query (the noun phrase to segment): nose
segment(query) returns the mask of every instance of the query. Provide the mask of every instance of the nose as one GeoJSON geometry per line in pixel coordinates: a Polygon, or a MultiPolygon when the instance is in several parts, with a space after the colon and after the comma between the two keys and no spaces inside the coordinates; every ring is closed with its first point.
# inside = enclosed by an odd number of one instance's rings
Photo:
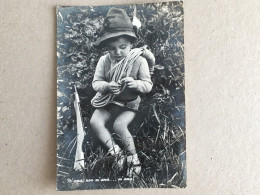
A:
{"type": "Polygon", "coordinates": [[[121,51],[120,48],[118,48],[115,50],[115,54],[118,55],[119,55],[121,51]]]}

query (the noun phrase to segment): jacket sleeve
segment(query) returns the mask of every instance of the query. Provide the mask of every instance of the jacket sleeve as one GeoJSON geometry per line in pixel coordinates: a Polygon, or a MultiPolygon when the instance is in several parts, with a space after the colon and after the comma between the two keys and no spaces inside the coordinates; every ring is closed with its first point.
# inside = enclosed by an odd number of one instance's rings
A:
{"type": "Polygon", "coordinates": [[[149,67],[147,62],[145,58],[142,58],[140,67],[139,68],[137,76],[137,81],[136,79],[137,85],[137,91],[141,93],[149,93],[151,91],[153,84],[151,80],[151,77],[149,71],[149,67]]]}
{"type": "Polygon", "coordinates": [[[93,89],[97,92],[104,93],[108,92],[108,83],[109,82],[105,81],[105,56],[102,56],[99,60],[97,64],[95,72],[94,77],[92,84],[93,89]]]}

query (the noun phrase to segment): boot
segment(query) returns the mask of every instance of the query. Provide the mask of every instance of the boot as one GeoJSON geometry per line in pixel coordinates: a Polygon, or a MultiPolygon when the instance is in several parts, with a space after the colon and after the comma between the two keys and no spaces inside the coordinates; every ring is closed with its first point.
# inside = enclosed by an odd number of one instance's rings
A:
{"type": "Polygon", "coordinates": [[[127,157],[127,176],[129,177],[133,177],[131,176],[136,175],[140,174],[141,170],[141,165],[138,157],[137,154],[132,155],[128,156],[127,157]]]}
{"type": "Polygon", "coordinates": [[[110,154],[110,155],[115,157],[116,159],[116,166],[118,170],[118,171],[122,171],[123,170],[123,166],[125,162],[125,156],[123,154],[123,150],[121,150],[121,149],[118,145],[114,145],[113,147],[109,149],[108,154],[110,154]]]}

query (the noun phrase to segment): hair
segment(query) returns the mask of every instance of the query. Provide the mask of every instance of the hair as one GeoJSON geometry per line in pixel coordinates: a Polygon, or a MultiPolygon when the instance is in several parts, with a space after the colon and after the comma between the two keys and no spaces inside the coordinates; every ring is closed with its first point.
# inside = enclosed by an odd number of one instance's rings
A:
{"type": "Polygon", "coordinates": [[[117,36],[115,37],[109,38],[100,43],[100,48],[103,48],[107,46],[108,44],[108,43],[117,41],[121,38],[125,38],[126,39],[132,44],[134,44],[136,40],[136,38],[126,35],[119,35],[121,36],[117,36]]]}

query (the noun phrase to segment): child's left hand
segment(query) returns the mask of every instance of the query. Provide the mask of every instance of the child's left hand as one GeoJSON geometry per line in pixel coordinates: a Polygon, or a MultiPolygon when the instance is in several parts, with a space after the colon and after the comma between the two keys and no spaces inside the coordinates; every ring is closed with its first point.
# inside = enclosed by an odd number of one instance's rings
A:
{"type": "Polygon", "coordinates": [[[124,78],[119,82],[123,84],[124,82],[128,88],[133,88],[133,89],[137,88],[137,82],[131,77],[128,77],[124,78]]]}

